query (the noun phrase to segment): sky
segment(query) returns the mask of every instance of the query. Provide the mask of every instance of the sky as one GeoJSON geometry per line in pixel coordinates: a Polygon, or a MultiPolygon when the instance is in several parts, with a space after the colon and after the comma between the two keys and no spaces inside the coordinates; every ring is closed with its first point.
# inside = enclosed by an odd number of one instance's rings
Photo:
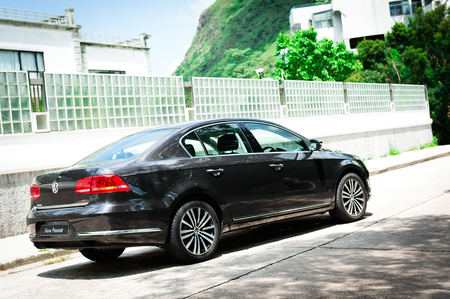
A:
{"type": "Polygon", "coordinates": [[[137,38],[142,31],[152,36],[147,42],[150,52],[152,75],[159,76],[164,76],[172,74],[181,62],[196,33],[199,19],[201,12],[213,4],[215,0],[123,0],[39,0],[0,0],[0,7],[19,9],[56,14],[64,14],[66,7],[74,7],[75,24],[82,26],[82,33],[89,33],[133,38],[137,38]]]}

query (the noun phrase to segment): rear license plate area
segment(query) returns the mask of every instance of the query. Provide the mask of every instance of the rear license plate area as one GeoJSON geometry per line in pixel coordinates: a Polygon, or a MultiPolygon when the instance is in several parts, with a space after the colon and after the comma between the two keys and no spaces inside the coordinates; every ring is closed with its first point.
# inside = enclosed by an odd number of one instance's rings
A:
{"type": "Polygon", "coordinates": [[[42,225],[40,228],[40,236],[68,236],[70,232],[69,225],[67,224],[45,224],[47,225],[42,225]]]}

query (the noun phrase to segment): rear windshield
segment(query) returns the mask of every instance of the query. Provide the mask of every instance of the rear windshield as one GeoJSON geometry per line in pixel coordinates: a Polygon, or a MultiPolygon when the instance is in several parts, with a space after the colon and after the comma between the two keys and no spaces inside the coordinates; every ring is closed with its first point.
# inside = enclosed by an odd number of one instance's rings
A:
{"type": "Polygon", "coordinates": [[[159,130],[154,130],[137,133],[123,138],[102,148],[86,157],[74,165],[87,164],[101,162],[123,160],[131,158],[141,154],[148,149],[154,144],[168,136],[176,130],[174,129],[163,129],[159,130]]]}

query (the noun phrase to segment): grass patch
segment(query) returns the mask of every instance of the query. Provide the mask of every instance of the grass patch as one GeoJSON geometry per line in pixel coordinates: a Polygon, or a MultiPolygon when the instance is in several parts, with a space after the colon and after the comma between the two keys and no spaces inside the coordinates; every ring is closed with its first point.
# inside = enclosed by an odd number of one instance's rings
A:
{"type": "Polygon", "coordinates": [[[418,147],[414,147],[410,149],[409,148],[408,152],[413,151],[419,150],[419,148],[418,147]]]}
{"type": "Polygon", "coordinates": [[[65,261],[70,258],[70,254],[66,256],[62,256],[53,260],[47,261],[44,262],[44,265],[49,265],[65,261]]]}
{"type": "Polygon", "coordinates": [[[43,252],[50,251],[50,249],[39,249],[38,252],[43,252]]]}
{"type": "Polygon", "coordinates": [[[398,155],[402,153],[390,142],[389,143],[389,155],[398,155]]]}
{"type": "Polygon", "coordinates": [[[420,146],[420,149],[422,149],[434,147],[438,145],[438,140],[436,136],[433,136],[433,142],[425,144],[420,146]]]}

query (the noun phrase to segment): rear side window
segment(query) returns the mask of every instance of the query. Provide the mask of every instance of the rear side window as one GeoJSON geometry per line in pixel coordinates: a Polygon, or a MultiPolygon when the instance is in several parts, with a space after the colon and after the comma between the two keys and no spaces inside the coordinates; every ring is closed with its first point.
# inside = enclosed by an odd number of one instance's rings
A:
{"type": "Polygon", "coordinates": [[[191,133],[184,138],[182,142],[187,151],[191,153],[195,151],[195,156],[203,155],[205,150],[207,155],[216,155],[239,154],[252,152],[250,146],[237,124],[231,123],[226,124],[219,124],[201,128],[196,131],[197,134],[191,133]],[[200,140],[199,141],[195,135],[199,136],[200,140]]]}
{"type": "Polygon", "coordinates": [[[196,134],[193,132],[184,137],[182,140],[182,144],[183,146],[186,150],[192,157],[205,156],[207,155],[203,146],[201,142],[198,138],[196,134]]]}

